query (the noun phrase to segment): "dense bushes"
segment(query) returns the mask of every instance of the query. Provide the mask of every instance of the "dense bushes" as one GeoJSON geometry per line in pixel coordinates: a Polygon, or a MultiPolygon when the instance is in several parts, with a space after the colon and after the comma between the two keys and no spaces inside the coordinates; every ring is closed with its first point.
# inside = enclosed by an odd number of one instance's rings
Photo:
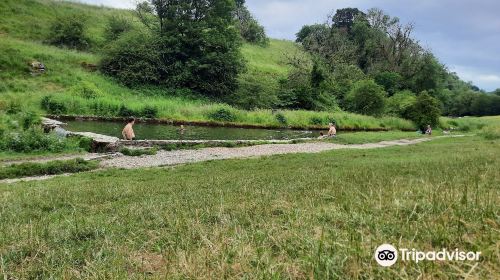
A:
{"type": "Polygon", "coordinates": [[[384,112],[384,108],[385,104],[386,94],[381,85],[377,85],[373,80],[364,80],[358,82],[354,84],[351,90],[346,97],[347,102],[352,111],[363,114],[368,115],[380,115],[384,112]]]}
{"type": "Polygon", "coordinates": [[[211,119],[216,121],[227,122],[235,122],[237,118],[236,114],[229,109],[227,108],[220,108],[210,113],[209,112],[208,117],[211,119]]]}
{"type": "Polygon", "coordinates": [[[86,161],[82,159],[78,158],[78,159],[62,161],[57,160],[44,163],[40,163],[30,162],[18,164],[10,165],[11,166],[0,167],[0,179],[15,178],[31,176],[47,175],[51,175],[67,173],[74,173],[92,170],[98,168],[98,163],[94,161],[86,161]]]}
{"type": "Polygon", "coordinates": [[[130,87],[148,84],[155,84],[159,83],[161,74],[160,55],[157,44],[151,36],[151,35],[145,32],[131,32],[125,34],[115,41],[111,42],[105,49],[103,58],[100,64],[101,71],[116,78],[122,83],[130,87]]]}
{"type": "Polygon", "coordinates": [[[84,16],[72,15],[66,15],[68,16],[57,17],[51,26],[49,36],[47,40],[50,44],[55,45],[61,47],[65,47],[77,49],[82,50],[89,48],[90,44],[90,39],[85,35],[86,25],[85,27],[86,19],[84,16]]]}

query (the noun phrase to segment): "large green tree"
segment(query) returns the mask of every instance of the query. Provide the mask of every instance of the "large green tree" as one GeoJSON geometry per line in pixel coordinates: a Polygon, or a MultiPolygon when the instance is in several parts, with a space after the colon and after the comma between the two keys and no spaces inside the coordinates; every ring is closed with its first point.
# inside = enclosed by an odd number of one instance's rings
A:
{"type": "Polygon", "coordinates": [[[137,12],[142,22],[149,28],[154,38],[151,48],[159,52],[159,69],[160,83],[173,87],[188,88],[197,92],[214,97],[222,97],[235,91],[237,87],[237,76],[243,68],[243,63],[239,48],[241,44],[237,28],[235,26],[234,14],[236,7],[234,0],[148,0],[137,5],[137,12]]]}

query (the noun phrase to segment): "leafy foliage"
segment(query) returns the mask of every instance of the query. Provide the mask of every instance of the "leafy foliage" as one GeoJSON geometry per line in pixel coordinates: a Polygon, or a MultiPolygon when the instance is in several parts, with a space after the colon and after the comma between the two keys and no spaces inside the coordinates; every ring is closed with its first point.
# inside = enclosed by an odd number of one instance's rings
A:
{"type": "Polygon", "coordinates": [[[372,80],[363,80],[354,84],[353,87],[346,97],[347,102],[350,104],[351,109],[355,112],[367,115],[379,115],[383,113],[385,104],[386,94],[383,87],[377,84],[372,80]]]}
{"type": "Polygon", "coordinates": [[[49,36],[47,40],[50,44],[62,47],[84,50],[90,47],[90,39],[85,35],[86,25],[86,18],[83,16],[79,16],[69,15],[59,17],[53,22],[51,27],[49,36]]]}
{"type": "Polygon", "coordinates": [[[414,104],[409,108],[408,117],[410,119],[423,131],[427,125],[435,126],[439,123],[439,119],[441,112],[439,105],[439,101],[431,96],[425,91],[418,95],[414,104]]]}

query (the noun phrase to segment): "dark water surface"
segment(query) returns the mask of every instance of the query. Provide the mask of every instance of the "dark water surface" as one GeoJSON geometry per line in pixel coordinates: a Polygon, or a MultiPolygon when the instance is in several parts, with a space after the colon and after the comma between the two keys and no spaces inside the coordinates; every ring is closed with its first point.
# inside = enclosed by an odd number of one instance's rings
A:
{"type": "MultiPolygon", "coordinates": [[[[169,125],[165,124],[157,124],[135,123],[134,128],[135,134],[137,139],[160,140],[175,140],[179,139],[188,140],[270,140],[291,139],[317,137],[320,133],[317,131],[294,130],[284,129],[256,129],[223,127],[212,127],[184,125],[185,130],[181,133],[180,126],[169,125]]],[[[82,121],[77,120],[73,121],[66,121],[67,125],[64,129],[77,132],[92,132],[121,138],[121,132],[125,124],[120,122],[98,121],[82,121]]]]}

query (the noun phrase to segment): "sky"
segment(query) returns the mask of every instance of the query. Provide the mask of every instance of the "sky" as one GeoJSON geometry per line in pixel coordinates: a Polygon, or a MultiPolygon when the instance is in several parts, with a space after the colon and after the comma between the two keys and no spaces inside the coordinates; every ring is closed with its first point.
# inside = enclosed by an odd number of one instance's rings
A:
{"type": "MultiPolygon", "coordinates": [[[[390,15],[399,17],[403,23],[413,23],[415,27],[414,36],[420,41],[421,45],[431,50],[441,62],[465,81],[471,81],[476,85],[488,92],[500,87],[500,17],[498,13],[500,9],[500,1],[496,0],[361,0],[246,0],[248,8],[265,28],[268,35],[272,38],[295,40],[295,34],[304,25],[325,22],[328,14],[339,8],[354,7],[364,11],[374,7],[380,8],[390,15]]],[[[131,8],[135,6],[136,0],[79,0],[79,2],[123,8],[131,8]]]]}

